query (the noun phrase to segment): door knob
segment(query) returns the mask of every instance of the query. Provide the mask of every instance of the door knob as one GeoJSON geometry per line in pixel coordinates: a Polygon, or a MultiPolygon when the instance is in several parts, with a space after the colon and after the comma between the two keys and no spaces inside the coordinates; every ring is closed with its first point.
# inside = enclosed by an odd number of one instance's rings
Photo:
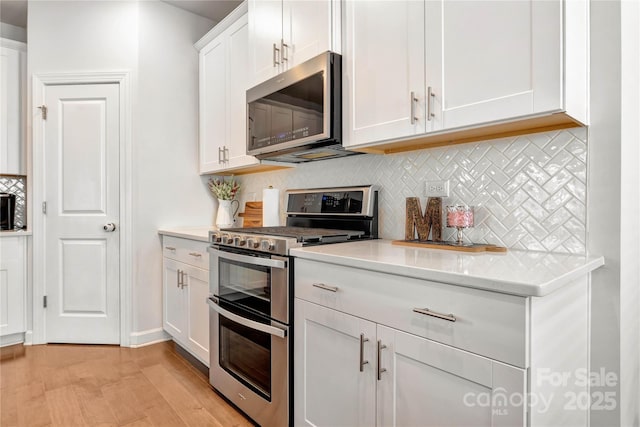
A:
{"type": "Polygon", "coordinates": [[[116,230],[116,225],[113,223],[108,223],[104,225],[103,228],[105,232],[112,232],[116,230]]]}

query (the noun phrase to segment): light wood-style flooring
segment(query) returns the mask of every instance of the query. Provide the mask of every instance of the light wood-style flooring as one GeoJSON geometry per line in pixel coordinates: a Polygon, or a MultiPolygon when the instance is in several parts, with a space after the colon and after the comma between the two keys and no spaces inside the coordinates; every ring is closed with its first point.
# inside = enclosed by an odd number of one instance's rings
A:
{"type": "Polygon", "coordinates": [[[0,363],[0,426],[131,426],[251,426],[252,424],[211,389],[205,376],[190,365],[174,350],[173,342],[165,342],[137,349],[123,348],[115,346],[73,345],[48,345],[25,347],[14,354],[5,352],[0,363]]]}

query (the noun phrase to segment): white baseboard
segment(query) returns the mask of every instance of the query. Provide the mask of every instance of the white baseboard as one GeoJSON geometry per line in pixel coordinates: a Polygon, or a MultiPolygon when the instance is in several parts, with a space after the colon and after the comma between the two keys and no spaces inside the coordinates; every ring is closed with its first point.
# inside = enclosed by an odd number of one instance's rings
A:
{"type": "Polygon", "coordinates": [[[0,336],[0,347],[10,346],[13,345],[17,344],[21,344],[25,342],[25,333],[16,333],[14,334],[6,335],[4,336],[0,336]]]}
{"type": "Polygon", "coordinates": [[[31,330],[29,330],[25,332],[24,341],[24,345],[33,345],[33,331],[31,330]]]}
{"type": "Polygon", "coordinates": [[[160,342],[171,340],[171,336],[166,333],[162,328],[157,328],[139,332],[132,332],[130,335],[130,348],[136,348],[141,347],[153,344],[160,342]]]}

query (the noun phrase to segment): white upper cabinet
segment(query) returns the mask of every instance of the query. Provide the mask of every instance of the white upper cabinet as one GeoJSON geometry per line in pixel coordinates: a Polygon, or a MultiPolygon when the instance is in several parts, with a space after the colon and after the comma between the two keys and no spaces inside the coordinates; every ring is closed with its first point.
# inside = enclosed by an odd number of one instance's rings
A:
{"type": "Polygon", "coordinates": [[[25,174],[24,140],[25,136],[24,125],[24,104],[26,89],[26,44],[4,39],[0,39],[0,174],[25,174]]]}
{"type": "Polygon", "coordinates": [[[562,111],[561,64],[561,1],[458,1],[426,1],[427,83],[433,90],[432,108],[437,129],[448,129],[547,112],[562,111]]]}
{"type": "Polygon", "coordinates": [[[587,16],[585,2],[567,2],[560,0],[491,1],[487,0],[469,1],[447,0],[376,2],[347,0],[344,5],[344,145],[350,147],[377,146],[382,152],[418,148],[429,143],[448,143],[507,132],[532,130],[547,127],[569,127],[586,124],[587,70],[586,53],[587,16]],[[398,141],[419,139],[418,143],[399,145],[398,141]]]}
{"type": "Polygon", "coordinates": [[[429,129],[424,119],[426,90],[425,71],[424,2],[418,1],[346,1],[345,6],[345,24],[343,70],[343,81],[344,127],[345,145],[354,145],[374,141],[423,134],[429,129]]]}
{"type": "Polygon", "coordinates": [[[328,50],[339,50],[334,47],[339,44],[339,24],[335,24],[339,16],[339,6],[334,6],[334,0],[249,0],[249,31],[250,75],[251,86],[255,85],[319,54],[328,50]]]}
{"type": "Polygon", "coordinates": [[[242,13],[239,17],[233,15],[238,13],[238,8],[228,18],[234,21],[200,49],[200,110],[200,174],[221,173],[259,165],[260,161],[254,157],[246,155],[246,91],[248,87],[248,28],[247,13],[242,13]]]}

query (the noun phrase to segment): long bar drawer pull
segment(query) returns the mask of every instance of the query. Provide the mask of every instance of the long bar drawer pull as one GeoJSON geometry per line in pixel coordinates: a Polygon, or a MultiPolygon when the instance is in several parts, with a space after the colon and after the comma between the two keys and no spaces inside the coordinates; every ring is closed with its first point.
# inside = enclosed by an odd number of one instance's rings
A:
{"type": "Polygon", "coordinates": [[[165,249],[172,251],[175,251],[176,249],[175,247],[165,246],[165,249]]]}
{"type": "Polygon", "coordinates": [[[386,372],[386,368],[382,368],[382,363],[381,359],[382,355],[382,350],[387,348],[387,346],[383,344],[381,340],[377,340],[377,379],[378,381],[382,380],[382,373],[386,372]]]}
{"type": "Polygon", "coordinates": [[[434,317],[442,319],[449,321],[454,322],[456,321],[456,317],[452,314],[444,314],[432,311],[426,308],[422,309],[418,308],[414,308],[413,311],[417,313],[434,317]]]}
{"type": "Polygon", "coordinates": [[[189,255],[196,257],[201,257],[202,255],[202,254],[195,252],[189,252],[189,255]]]}
{"type": "Polygon", "coordinates": [[[326,285],[322,283],[313,283],[312,286],[315,287],[332,292],[336,292],[338,291],[338,287],[326,285]]]}
{"type": "Polygon", "coordinates": [[[369,339],[364,337],[364,334],[360,334],[360,372],[364,372],[364,365],[370,363],[366,360],[364,360],[364,343],[369,341],[369,339]]]}

